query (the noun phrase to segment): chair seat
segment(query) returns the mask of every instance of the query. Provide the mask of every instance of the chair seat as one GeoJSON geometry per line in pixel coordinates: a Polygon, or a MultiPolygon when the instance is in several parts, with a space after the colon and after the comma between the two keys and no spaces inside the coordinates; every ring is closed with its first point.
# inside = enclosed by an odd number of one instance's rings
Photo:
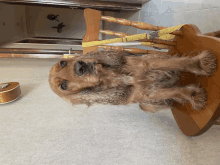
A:
{"type": "MultiPolygon", "coordinates": [[[[183,133],[189,136],[193,136],[200,135],[206,131],[214,124],[216,119],[220,116],[220,110],[219,106],[220,100],[220,71],[218,67],[214,75],[210,77],[195,76],[186,72],[181,81],[184,85],[193,83],[200,84],[206,89],[207,93],[207,106],[203,110],[199,111],[193,110],[189,104],[186,104],[183,106],[177,104],[175,109],[171,110],[179,127],[183,133]]],[[[217,63],[219,64],[220,56],[220,48],[216,45],[220,45],[220,40],[217,38],[203,35],[200,31],[195,25],[191,25],[187,24],[182,27],[181,30],[183,33],[182,37],[176,36],[175,40],[177,44],[176,46],[169,50],[169,53],[174,54],[178,53],[180,55],[190,52],[195,51],[210,50],[216,55],[217,59],[217,63]]]]}

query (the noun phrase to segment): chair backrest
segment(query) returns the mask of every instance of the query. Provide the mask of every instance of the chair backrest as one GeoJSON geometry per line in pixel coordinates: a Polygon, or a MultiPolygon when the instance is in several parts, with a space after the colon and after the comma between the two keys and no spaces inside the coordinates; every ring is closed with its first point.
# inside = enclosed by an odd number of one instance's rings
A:
{"type": "MultiPolygon", "coordinates": [[[[94,41],[98,41],[99,39],[99,33],[101,17],[101,12],[97,10],[89,9],[85,9],[84,12],[84,16],[86,23],[87,29],[86,33],[83,38],[83,42],[94,41]]],[[[92,47],[83,48],[83,54],[86,54],[88,52],[93,51],[98,49],[98,47],[96,46],[92,47]]]]}

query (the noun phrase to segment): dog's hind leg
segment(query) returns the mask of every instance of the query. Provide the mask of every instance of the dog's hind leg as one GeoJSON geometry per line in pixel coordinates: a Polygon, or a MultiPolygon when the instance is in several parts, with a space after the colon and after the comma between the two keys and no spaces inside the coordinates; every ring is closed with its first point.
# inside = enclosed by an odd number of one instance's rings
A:
{"type": "Polygon", "coordinates": [[[204,75],[208,76],[213,74],[215,72],[216,68],[216,56],[210,51],[202,51],[200,54],[194,57],[186,56],[188,57],[179,57],[173,56],[175,57],[170,56],[170,58],[154,58],[144,57],[145,62],[146,60],[146,66],[149,68],[147,69],[160,70],[171,70],[186,71],[194,73],[198,75],[204,75]]]}
{"type": "Polygon", "coordinates": [[[197,74],[198,75],[202,75],[209,76],[213,74],[215,72],[216,68],[216,61],[217,59],[215,55],[210,51],[202,51],[200,54],[192,58],[192,61],[195,61],[193,65],[193,63],[189,63],[187,67],[188,67],[188,71],[189,70],[193,73],[197,74]]]}
{"type": "Polygon", "coordinates": [[[189,86],[181,87],[177,87],[160,89],[159,91],[155,92],[152,93],[146,96],[146,101],[147,99],[154,100],[159,100],[172,99],[180,103],[190,102],[192,106],[193,109],[197,110],[202,109],[205,107],[206,103],[206,91],[202,88],[197,87],[194,85],[187,85],[189,86]]]}

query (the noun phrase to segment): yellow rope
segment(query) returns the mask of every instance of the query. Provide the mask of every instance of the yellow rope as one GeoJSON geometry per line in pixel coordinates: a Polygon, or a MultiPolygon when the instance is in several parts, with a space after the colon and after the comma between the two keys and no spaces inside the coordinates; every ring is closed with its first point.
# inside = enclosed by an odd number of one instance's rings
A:
{"type": "MultiPolygon", "coordinates": [[[[82,42],[82,47],[88,47],[102,45],[111,43],[122,42],[134,41],[144,39],[150,39],[150,35],[146,33],[142,34],[140,34],[127,36],[120,38],[116,38],[107,40],[97,41],[86,42],[82,42]]],[[[176,36],[168,33],[171,33],[182,27],[184,25],[180,25],[178,26],[172,27],[160,30],[158,33],[158,37],[159,39],[168,40],[172,39],[176,36]]]]}
{"type": "Polygon", "coordinates": [[[165,35],[166,34],[171,33],[177,30],[183,26],[185,24],[181,24],[183,25],[180,25],[168,28],[163,29],[159,31],[158,35],[161,36],[165,35]]]}
{"type": "MultiPolygon", "coordinates": [[[[82,42],[82,47],[86,47],[95,46],[107,44],[111,43],[122,42],[134,41],[137,40],[146,39],[146,34],[140,34],[136,35],[132,35],[121,38],[116,38],[107,40],[97,41],[86,42],[82,42]]],[[[148,36],[149,38],[149,35],[148,36]]]]}

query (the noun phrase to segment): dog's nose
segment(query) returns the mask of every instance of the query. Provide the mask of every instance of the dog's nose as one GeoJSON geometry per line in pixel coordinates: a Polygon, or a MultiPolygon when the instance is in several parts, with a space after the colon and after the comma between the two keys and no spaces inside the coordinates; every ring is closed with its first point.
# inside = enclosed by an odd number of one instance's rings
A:
{"type": "Polygon", "coordinates": [[[75,73],[79,76],[80,76],[84,75],[86,71],[88,66],[87,65],[84,61],[77,61],[74,66],[75,73]]]}
{"type": "Polygon", "coordinates": [[[95,67],[95,63],[91,62],[93,63],[89,63],[87,64],[88,66],[88,71],[90,74],[93,73],[95,68],[93,67],[95,67]]]}

